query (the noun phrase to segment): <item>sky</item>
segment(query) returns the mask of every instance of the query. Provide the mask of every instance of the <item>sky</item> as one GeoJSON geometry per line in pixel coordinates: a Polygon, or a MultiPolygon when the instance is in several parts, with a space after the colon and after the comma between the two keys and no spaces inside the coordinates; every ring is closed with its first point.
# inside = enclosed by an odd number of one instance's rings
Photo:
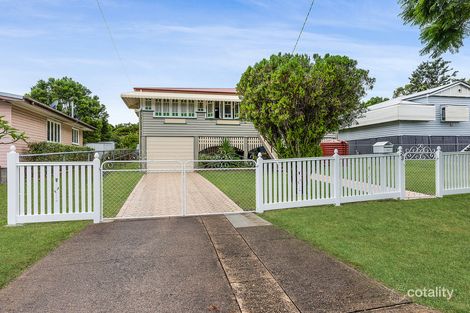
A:
{"type": "MultiPolygon", "coordinates": [[[[98,96],[107,107],[112,124],[137,121],[135,113],[127,109],[120,97],[121,93],[132,90],[133,86],[202,87],[234,87],[247,67],[274,53],[292,51],[310,4],[310,0],[185,0],[137,0],[131,1],[99,0],[119,54],[119,58],[95,0],[0,0],[0,42],[0,91],[24,95],[40,79],[68,76],[80,82],[98,96]]],[[[400,8],[395,0],[316,0],[296,52],[312,55],[316,53],[345,55],[357,60],[359,67],[369,70],[376,83],[366,97],[379,96],[390,97],[396,87],[404,85],[413,69],[428,57],[418,54],[421,47],[418,28],[403,24],[399,16],[400,8]]],[[[470,51],[465,45],[458,54],[448,54],[444,56],[459,73],[459,77],[470,77],[470,51]]]]}

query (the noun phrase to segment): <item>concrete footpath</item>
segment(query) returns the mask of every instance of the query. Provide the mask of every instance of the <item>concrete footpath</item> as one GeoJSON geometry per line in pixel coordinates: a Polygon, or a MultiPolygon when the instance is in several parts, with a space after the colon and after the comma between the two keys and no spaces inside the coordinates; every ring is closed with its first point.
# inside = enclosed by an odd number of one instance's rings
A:
{"type": "Polygon", "coordinates": [[[409,300],[328,256],[254,216],[235,215],[228,218],[224,216],[165,218],[146,220],[120,221],[91,225],[33,266],[16,280],[0,291],[0,312],[247,312],[355,312],[359,311],[382,312],[431,312],[424,308],[411,304],[409,300]]]}

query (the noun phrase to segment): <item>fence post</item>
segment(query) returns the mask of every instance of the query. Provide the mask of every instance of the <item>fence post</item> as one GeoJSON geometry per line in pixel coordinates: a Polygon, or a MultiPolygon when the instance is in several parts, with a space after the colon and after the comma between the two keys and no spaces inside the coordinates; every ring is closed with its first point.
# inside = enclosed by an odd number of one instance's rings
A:
{"type": "Polygon", "coordinates": [[[93,165],[93,189],[94,197],[93,195],[94,203],[94,216],[93,220],[95,224],[101,222],[102,209],[101,204],[101,184],[100,163],[99,154],[95,152],[94,156],[93,165]]]}
{"type": "Polygon", "coordinates": [[[397,165],[398,173],[397,171],[398,180],[397,178],[398,183],[398,187],[400,192],[400,199],[404,199],[406,198],[405,179],[405,173],[406,175],[405,168],[405,158],[402,151],[403,151],[401,146],[398,147],[397,156],[398,154],[397,161],[397,165]]]}
{"type": "Polygon", "coordinates": [[[7,181],[8,215],[7,213],[8,225],[15,226],[17,223],[16,219],[18,211],[18,197],[19,199],[18,190],[18,176],[17,165],[19,161],[19,156],[14,145],[10,146],[10,151],[7,155],[7,181]]]}
{"type": "Polygon", "coordinates": [[[436,196],[439,197],[443,197],[444,191],[444,160],[440,146],[438,146],[436,152],[435,156],[436,162],[436,177],[435,181],[436,185],[436,196]]]}
{"type": "Polygon", "coordinates": [[[333,184],[334,194],[335,206],[339,206],[341,202],[341,166],[340,157],[338,153],[338,149],[334,149],[334,156],[333,154],[334,162],[334,169],[333,184]]]}
{"type": "Polygon", "coordinates": [[[256,212],[258,213],[262,213],[264,212],[263,205],[263,188],[262,184],[263,180],[263,161],[262,154],[258,152],[258,156],[256,164],[256,212]]]}

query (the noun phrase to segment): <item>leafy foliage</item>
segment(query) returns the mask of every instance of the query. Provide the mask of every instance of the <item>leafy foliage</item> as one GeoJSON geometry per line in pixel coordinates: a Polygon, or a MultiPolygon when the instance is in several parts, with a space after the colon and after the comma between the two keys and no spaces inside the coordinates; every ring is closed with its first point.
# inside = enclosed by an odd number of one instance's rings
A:
{"type": "MultiPolygon", "coordinates": [[[[28,146],[29,150],[28,150],[27,154],[40,154],[55,153],[72,152],[76,152],[93,151],[93,149],[89,147],[72,145],[64,145],[64,144],[48,142],[44,141],[45,142],[39,142],[29,143],[28,146]]],[[[36,156],[26,157],[27,161],[75,161],[88,160],[89,156],[91,158],[90,154],[84,153],[63,154],[44,156],[36,156]]]]}
{"type": "Polygon", "coordinates": [[[74,103],[74,117],[97,128],[92,132],[84,132],[83,137],[85,143],[109,140],[111,136],[111,128],[108,119],[109,116],[104,105],[100,101],[97,95],[92,95],[90,90],[81,84],[68,77],[64,77],[60,79],[50,78],[46,81],[41,79],[32,87],[30,92],[27,96],[51,106],[55,101],[58,105],[55,108],[71,116],[72,110],[70,103],[74,103]]]}
{"type": "MultiPolygon", "coordinates": [[[[233,160],[241,160],[241,157],[237,153],[234,147],[230,143],[230,141],[225,137],[220,146],[215,153],[209,154],[208,153],[200,154],[199,157],[200,160],[217,160],[221,161],[226,160],[228,161],[233,160]]],[[[197,165],[202,168],[234,168],[239,167],[244,165],[244,162],[201,162],[197,165]]]]}
{"type": "Polygon", "coordinates": [[[373,85],[375,80],[369,77],[367,70],[357,68],[357,62],[345,56],[335,56],[327,54],[323,57],[314,54],[313,59],[306,55],[277,54],[248,67],[237,85],[237,91],[242,96],[241,109],[242,117],[251,121],[265,139],[274,149],[280,157],[298,157],[317,156],[321,155],[320,141],[326,133],[336,131],[342,126],[351,124],[367,107],[360,100],[373,85]]]}
{"type": "Polygon", "coordinates": [[[0,116],[0,144],[11,144],[20,140],[25,141],[26,141],[27,138],[25,133],[20,131],[13,127],[5,120],[3,116],[0,116]]]}
{"type": "Polygon", "coordinates": [[[446,61],[439,57],[439,58],[423,62],[414,70],[409,78],[409,83],[402,87],[398,87],[394,92],[393,97],[396,97],[422,91],[444,85],[450,83],[455,80],[458,72],[453,70],[450,66],[451,61],[446,61]]]}
{"type": "Polygon", "coordinates": [[[115,142],[117,149],[136,149],[139,142],[139,125],[136,123],[123,123],[112,126],[112,131],[111,140],[115,142]]]}
{"type": "Polygon", "coordinates": [[[372,106],[372,105],[383,102],[389,100],[389,98],[377,96],[373,97],[372,97],[368,100],[364,102],[363,102],[366,107],[372,106]]]}
{"type": "Polygon", "coordinates": [[[420,29],[420,38],[425,47],[421,51],[422,55],[430,53],[432,57],[436,57],[448,51],[455,54],[463,44],[464,38],[470,35],[470,0],[431,0],[427,1],[419,0],[399,0],[402,9],[401,16],[406,24],[417,25],[420,29]]]}

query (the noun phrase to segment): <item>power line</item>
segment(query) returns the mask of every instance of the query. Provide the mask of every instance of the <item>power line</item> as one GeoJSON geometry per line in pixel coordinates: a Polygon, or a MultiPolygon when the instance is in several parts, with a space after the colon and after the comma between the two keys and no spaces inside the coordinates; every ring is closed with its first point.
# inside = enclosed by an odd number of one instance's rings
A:
{"type": "Polygon", "coordinates": [[[122,58],[120,54],[115,41],[108,23],[103,10],[99,1],[100,0],[96,0],[97,5],[104,23],[106,28],[107,28],[108,33],[114,49],[123,71],[127,79],[130,86],[132,87],[132,85],[130,77],[128,72],[125,66],[122,58]]]}
{"type": "Polygon", "coordinates": [[[297,47],[299,41],[304,30],[305,26],[307,22],[311,11],[314,3],[314,0],[312,0],[307,14],[303,24],[300,32],[297,39],[293,49],[292,52],[293,53],[294,53],[297,47]]]}

